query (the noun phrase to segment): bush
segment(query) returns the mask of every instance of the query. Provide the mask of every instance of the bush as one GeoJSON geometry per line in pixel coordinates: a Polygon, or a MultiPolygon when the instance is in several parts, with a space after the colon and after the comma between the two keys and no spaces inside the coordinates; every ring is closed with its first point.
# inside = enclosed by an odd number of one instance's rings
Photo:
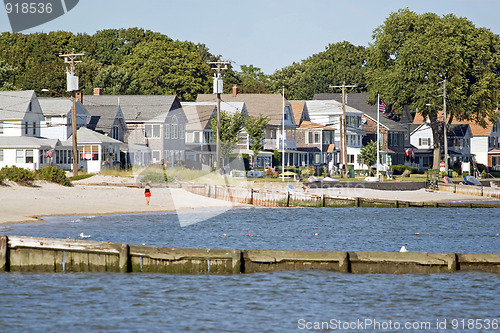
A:
{"type": "Polygon", "coordinates": [[[37,170],[36,169],[35,175],[37,179],[44,180],[56,183],[65,186],[71,186],[71,184],[68,178],[67,178],[64,170],[55,167],[49,166],[47,166],[41,169],[37,170]]]}
{"type": "Polygon", "coordinates": [[[33,171],[15,166],[9,167],[3,167],[0,171],[0,179],[5,179],[24,185],[31,185],[34,179],[35,179],[35,175],[33,171]]]}
{"type": "Polygon", "coordinates": [[[409,171],[410,174],[414,174],[418,172],[418,169],[415,167],[404,165],[398,164],[400,165],[393,165],[390,167],[393,172],[394,175],[402,175],[405,171],[409,171]]]}

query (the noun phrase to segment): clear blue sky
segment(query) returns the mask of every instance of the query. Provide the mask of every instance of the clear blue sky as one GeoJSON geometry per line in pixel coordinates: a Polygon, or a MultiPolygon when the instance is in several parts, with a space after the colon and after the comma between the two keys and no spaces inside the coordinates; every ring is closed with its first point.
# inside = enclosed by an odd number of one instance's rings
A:
{"type": "MultiPolygon", "coordinates": [[[[382,1],[364,0],[257,0],[243,1],[239,0],[223,1],[193,0],[81,0],[75,8],[59,18],[32,29],[23,31],[23,33],[44,32],[61,30],[91,34],[104,29],[138,27],[162,33],[174,39],[183,40],[206,44],[212,53],[222,55],[224,59],[233,61],[237,64],[253,65],[261,68],[267,74],[324,50],[328,44],[345,40],[357,45],[368,46],[372,41],[372,33],[375,28],[381,25],[390,13],[406,7],[418,13],[432,12],[441,16],[450,13],[460,17],[466,17],[478,27],[486,27],[496,34],[500,34],[500,0],[386,0],[382,1]]],[[[11,31],[5,8],[0,10],[0,32],[11,31]]]]}

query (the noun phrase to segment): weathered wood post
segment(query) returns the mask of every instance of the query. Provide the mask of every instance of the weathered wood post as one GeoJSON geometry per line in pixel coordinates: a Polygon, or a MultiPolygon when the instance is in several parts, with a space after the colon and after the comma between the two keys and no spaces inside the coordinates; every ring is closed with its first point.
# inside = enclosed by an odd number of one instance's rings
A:
{"type": "Polygon", "coordinates": [[[326,197],[323,193],[322,198],[322,207],[326,207],[326,197]]]}
{"type": "Polygon", "coordinates": [[[3,271],[9,271],[9,255],[8,242],[8,238],[6,235],[2,235],[1,237],[0,235],[0,272],[3,271]]]}
{"type": "Polygon", "coordinates": [[[254,192],[253,188],[251,188],[250,199],[250,204],[252,204],[253,206],[254,202],[254,198],[253,200],[254,196],[254,192]]]}
{"type": "Polygon", "coordinates": [[[291,192],[287,191],[287,205],[285,206],[289,207],[290,199],[290,193],[291,192]]]}
{"type": "Polygon", "coordinates": [[[457,271],[458,267],[458,263],[457,256],[455,253],[453,253],[449,255],[448,264],[448,269],[450,272],[454,272],[457,271]]]}
{"type": "Polygon", "coordinates": [[[349,254],[348,252],[344,252],[343,251],[342,256],[339,261],[339,272],[350,273],[351,271],[349,254]]]}
{"type": "Polygon", "coordinates": [[[121,244],[121,246],[119,254],[119,271],[122,273],[126,273],[131,271],[130,252],[130,248],[128,244],[121,244]]]}

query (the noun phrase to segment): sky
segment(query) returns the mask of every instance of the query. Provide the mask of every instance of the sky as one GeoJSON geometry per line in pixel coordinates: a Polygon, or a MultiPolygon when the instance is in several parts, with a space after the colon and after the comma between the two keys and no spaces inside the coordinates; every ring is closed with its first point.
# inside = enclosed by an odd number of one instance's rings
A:
{"type": "MultiPolygon", "coordinates": [[[[22,31],[22,33],[46,32],[62,30],[77,33],[94,34],[98,30],[137,27],[162,33],[173,39],[205,44],[212,54],[222,55],[223,60],[233,61],[235,65],[251,65],[261,68],[264,73],[268,74],[325,50],[325,46],[346,40],[355,45],[370,46],[374,29],[383,24],[390,13],[406,7],[419,14],[433,12],[440,16],[451,13],[459,17],[466,17],[478,27],[486,27],[496,34],[500,34],[500,0],[386,0],[382,1],[364,0],[343,1],[339,0],[259,0],[243,1],[239,0],[223,1],[191,0],[80,0],[76,7],[56,19],[33,28],[22,31]]],[[[12,32],[5,8],[0,8],[0,32],[12,32]]]]}

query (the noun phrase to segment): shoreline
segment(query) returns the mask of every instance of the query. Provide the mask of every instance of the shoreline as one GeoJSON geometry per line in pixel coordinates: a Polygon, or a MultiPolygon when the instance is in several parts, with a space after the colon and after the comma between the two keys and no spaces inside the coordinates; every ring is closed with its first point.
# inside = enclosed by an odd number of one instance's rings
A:
{"type": "MultiPolygon", "coordinates": [[[[144,196],[144,190],[130,178],[98,175],[81,181],[74,182],[72,187],[65,187],[57,184],[41,181],[37,181],[33,187],[21,186],[14,183],[0,185],[0,200],[2,207],[0,214],[0,224],[45,223],[44,217],[52,216],[128,214],[152,213],[210,208],[230,209],[236,207],[252,207],[249,205],[209,198],[191,193],[180,188],[152,187],[151,205],[147,205],[144,196]]],[[[330,189],[311,189],[311,193],[319,195],[324,194],[340,198],[359,197],[369,199],[378,199],[420,202],[491,202],[500,204],[500,200],[489,198],[445,192],[427,192],[423,189],[412,191],[397,191],[377,190],[365,188],[332,188],[330,189]]],[[[280,186],[276,186],[274,190],[283,190],[280,186]]]]}

